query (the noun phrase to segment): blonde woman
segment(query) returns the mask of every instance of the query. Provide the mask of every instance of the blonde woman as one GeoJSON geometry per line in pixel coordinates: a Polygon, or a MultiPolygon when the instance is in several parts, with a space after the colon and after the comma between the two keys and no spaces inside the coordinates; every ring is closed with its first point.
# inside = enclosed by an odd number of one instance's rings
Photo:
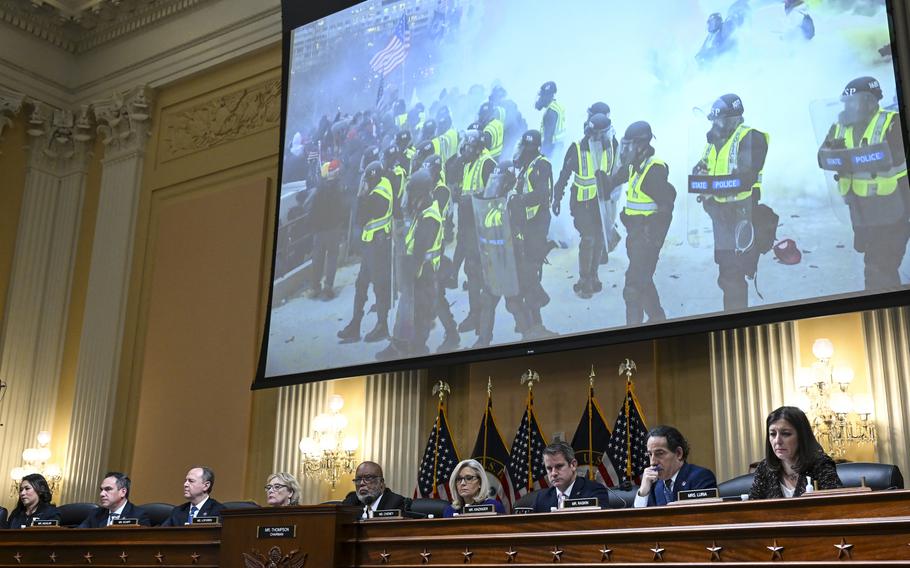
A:
{"type": "Polygon", "coordinates": [[[472,459],[468,459],[458,463],[450,477],[449,487],[453,498],[451,505],[447,505],[443,513],[443,517],[452,517],[463,510],[465,505],[482,504],[492,504],[498,514],[504,514],[505,510],[502,504],[491,497],[489,481],[483,468],[480,463],[472,459]]]}
{"type": "Polygon", "coordinates": [[[283,472],[278,472],[270,475],[265,486],[267,505],[273,507],[279,507],[299,504],[301,489],[297,480],[293,475],[283,472]]]}

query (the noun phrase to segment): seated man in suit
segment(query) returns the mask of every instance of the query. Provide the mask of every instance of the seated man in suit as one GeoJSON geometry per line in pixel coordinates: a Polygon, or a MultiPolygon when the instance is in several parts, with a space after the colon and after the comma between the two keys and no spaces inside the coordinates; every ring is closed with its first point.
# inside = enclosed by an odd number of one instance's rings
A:
{"type": "Polygon", "coordinates": [[[139,525],[150,526],[151,522],[147,514],[142,508],[135,506],[128,501],[131,483],[130,479],[126,474],[119,472],[109,472],[104,477],[99,487],[100,495],[99,502],[100,508],[83,521],[78,528],[99,528],[111,526],[116,519],[138,519],[139,525]]]}
{"type": "Polygon", "coordinates": [[[192,523],[195,517],[220,517],[220,513],[223,507],[221,503],[211,497],[214,481],[214,472],[208,467],[201,466],[190,469],[187,473],[184,484],[184,497],[189,501],[181,505],[174,507],[169,517],[160,526],[183,526],[192,523]]]}
{"type": "Polygon", "coordinates": [[[715,476],[710,470],[686,462],[689,452],[689,445],[681,433],[675,427],[662,425],[650,430],[647,442],[647,450],[651,465],[642,472],[642,481],[634,502],[634,507],[641,507],[663,505],[677,500],[679,491],[713,488],[717,487],[715,476]]]}
{"type": "Polygon", "coordinates": [[[576,476],[577,464],[573,448],[565,442],[560,441],[548,445],[543,451],[543,460],[550,486],[546,489],[538,492],[534,504],[534,512],[549,512],[554,508],[562,508],[565,499],[587,498],[596,497],[601,507],[606,508],[609,503],[609,493],[605,486],[596,481],[589,480],[576,476]]]}
{"type": "Polygon", "coordinates": [[[370,461],[365,461],[358,466],[353,480],[355,489],[346,496],[341,504],[346,505],[364,506],[363,519],[368,518],[369,514],[378,510],[399,509],[403,512],[410,507],[410,500],[393,492],[385,486],[382,468],[377,463],[370,461]]]}

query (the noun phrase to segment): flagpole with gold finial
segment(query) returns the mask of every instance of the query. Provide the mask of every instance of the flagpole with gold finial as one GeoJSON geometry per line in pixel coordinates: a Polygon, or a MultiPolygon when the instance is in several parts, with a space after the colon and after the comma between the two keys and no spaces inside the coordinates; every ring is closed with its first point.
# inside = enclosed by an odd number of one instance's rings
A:
{"type": "Polygon", "coordinates": [[[434,430],[435,435],[434,448],[434,455],[433,476],[432,480],[433,484],[433,497],[439,497],[437,480],[438,474],[439,440],[439,434],[441,426],[439,419],[440,414],[443,410],[445,397],[451,392],[450,386],[444,381],[439,379],[431,391],[434,396],[438,396],[438,406],[436,422],[434,430]]]}
{"type": "Polygon", "coordinates": [[[492,380],[491,376],[488,376],[487,390],[488,398],[485,411],[485,415],[483,423],[483,444],[482,465],[486,470],[487,466],[487,452],[488,430],[488,426],[490,410],[492,390],[492,380]]]}
{"type": "Polygon", "coordinates": [[[590,481],[595,479],[594,471],[593,442],[593,393],[595,373],[594,370],[594,366],[592,363],[589,378],[589,394],[587,403],[588,411],[588,452],[588,459],[589,463],[587,471],[587,477],[590,481]]]}
{"type": "MultiPolygon", "coordinates": [[[[520,384],[527,384],[528,388],[528,401],[527,405],[528,413],[528,430],[529,442],[531,435],[531,414],[533,411],[533,384],[542,380],[536,371],[529,369],[521,376],[520,384]]],[[[532,455],[531,454],[532,449],[530,443],[528,443],[527,454],[528,478],[526,484],[526,488],[530,491],[533,486],[532,455]]]]}
{"type": "Polygon", "coordinates": [[[632,386],[632,373],[636,370],[636,366],[633,360],[627,358],[619,365],[619,375],[626,374],[626,394],[624,398],[624,405],[626,428],[626,479],[632,479],[631,448],[631,426],[630,422],[629,393],[632,386]]]}

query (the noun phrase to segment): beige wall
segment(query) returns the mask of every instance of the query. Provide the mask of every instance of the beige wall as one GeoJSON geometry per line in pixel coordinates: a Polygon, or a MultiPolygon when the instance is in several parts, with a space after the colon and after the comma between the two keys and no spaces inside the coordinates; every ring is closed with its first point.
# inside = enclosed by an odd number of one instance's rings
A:
{"type": "Polygon", "coordinates": [[[0,318],[5,312],[6,304],[21,208],[24,193],[26,153],[25,147],[28,142],[25,113],[21,112],[12,119],[12,124],[4,129],[0,141],[0,318]]]}

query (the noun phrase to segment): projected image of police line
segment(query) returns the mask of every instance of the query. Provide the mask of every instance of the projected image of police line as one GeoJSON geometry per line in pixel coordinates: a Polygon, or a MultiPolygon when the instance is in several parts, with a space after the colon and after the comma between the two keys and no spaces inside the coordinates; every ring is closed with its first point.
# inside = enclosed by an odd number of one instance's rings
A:
{"type": "MultiPolygon", "coordinates": [[[[891,158],[904,156],[896,113],[883,107],[895,94],[893,64],[874,49],[851,44],[841,25],[849,21],[871,37],[889,37],[885,8],[861,19],[840,6],[808,11],[818,34],[778,34],[765,24],[772,5],[720,16],[736,40],[694,65],[708,16],[670,2],[616,3],[612,15],[625,23],[611,38],[631,47],[609,76],[591,76],[580,54],[597,44],[583,34],[560,32],[537,57],[532,72],[485,55],[514,52],[514,38],[553,32],[521,2],[464,2],[461,15],[397,15],[391,20],[358,20],[347,10],[325,20],[327,35],[304,30],[296,38],[299,71],[291,77],[288,146],[317,165],[305,180],[284,183],[265,375],[279,376],[474,348],[492,347],[750,309],[796,305],[905,287],[899,267],[906,253],[905,177],[891,158]],[[854,148],[826,146],[821,165],[815,155],[825,133],[854,99],[864,115],[850,130],[854,148]],[[320,172],[324,163],[337,163],[334,237],[326,238],[327,209],[314,207],[321,187],[331,185],[320,172]],[[867,75],[877,82],[850,86],[856,91],[817,114],[814,102],[841,96],[847,83],[867,75]],[[782,240],[797,252],[780,264],[765,252],[782,240]],[[339,24],[373,27],[360,41],[340,32],[339,24]],[[611,76],[627,77],[630,89],[611,88],[611,76]],[[870,147],[878,123],[884,147],[870,147]],[[369,62],[378,56],[391,66],[372,69],[369,62]],[[301,202],[301,216],[284,215],[301,202]],[[441,17],[447,26],[423,26],[441,17]],[[653,32],[635,35],[636,23],[653,32]],[[824,53],[824,65],[807,65],[824,53]],[[826,178],[838,200],[829,200],[826,178]],[[706,109],[693,120],[691,107],[706,109]],[[763,80],[772,70],[778,81],[763,80]]],[[[585,22],[603,6],[579,1],[560,8],[560,22],[585,22]]],[[[846,146],[848,124],[830,134],[846,146]]]]}

